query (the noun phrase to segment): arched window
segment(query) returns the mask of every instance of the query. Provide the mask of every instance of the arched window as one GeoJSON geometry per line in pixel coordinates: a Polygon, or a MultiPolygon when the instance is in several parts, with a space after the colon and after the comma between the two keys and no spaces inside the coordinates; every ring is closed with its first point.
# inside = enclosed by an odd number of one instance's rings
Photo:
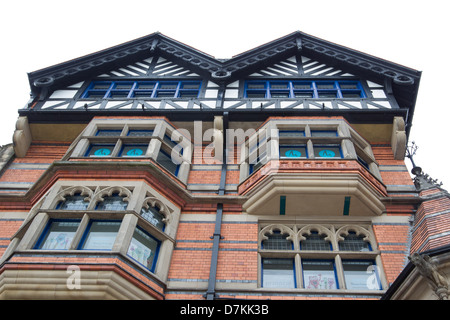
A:
{"type": "Polygon", "coordinates": [[[143,218],[152,224],[159,229],[163,231],[165,226],[165,221],[164,223],[165,216],[161,213],[159,207],[155,206],[148,205],[148,207],[144,207],[142,208],[140,213],[143,218]]]}
{"type": "Polygon", "coordinates": [[[343,240],[339,241],[339,250],[344,251],[373,251],[369,242],[365,240],[366,236],[363,234],[359,235],[354,231],[348,231],[348,235],[342,235],[343,240]]]}
{"type": "Polygon", "coordinates": [[[117,192],[111,194],[111,196],[104,196],[104,200],[97,203],[96,210],[107,211],[117,211],[126,210],[127,208],[128,203],[124,200],[125,196],[122,196],[117,192]]]}
{"type": "Polygon", "coordinates": [[[274,250],[292,250],[293,248],[292,241],[288,240],[289,234],[282,234],[281,231],[277,230],[273,230],[273,234],[265,234],[266,238],[262,242],[262,247],[263,249],[274,250]]]}
{"type": "Polygon", "coordinates": [[[327,236],[326,234],[321,234],[320,235],[318,231],[311,231],[310,234],[304,234],[303,237],[304,239],[300,241],[300,249],[303,250],[325,251],[327,251],[332,250],[332,246],[330,242],[326,240],[327,236]]]}
{"type": "Polygon", "coordinates": [[[69,195],[64,198],[66,199],[61,201],[57,204],[56,209],[61,210],[86,210],[89,204],[89,201],[85,201],[86,197],[81,194],[81,192],[78,192],[73,195],[69,195]]]}

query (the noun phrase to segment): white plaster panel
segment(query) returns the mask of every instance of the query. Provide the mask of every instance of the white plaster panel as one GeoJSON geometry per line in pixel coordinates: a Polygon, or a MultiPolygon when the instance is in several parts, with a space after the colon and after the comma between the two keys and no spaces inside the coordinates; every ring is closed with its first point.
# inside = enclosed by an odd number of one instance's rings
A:
{"type": "Polygon", "coordinates": [[[77,92],[76,90],[57,90],[53,92],[53,94],[49,97],[52,99],[64,99],[68,98],[70,99],[74,97],[77,92]]]}
{"type": "Polygon", "coordinates": [[[225,98],[238,98],[238,92],[240,92],[236,89],[227,89],[225,92],[225,98]]]}
{"type": "Polygon", "coordinates": [[[214,89],[214,90],[209,89],[207,90],[206,90],[205,94],[205,98],[217,98],[218,90],[214,89]]]}

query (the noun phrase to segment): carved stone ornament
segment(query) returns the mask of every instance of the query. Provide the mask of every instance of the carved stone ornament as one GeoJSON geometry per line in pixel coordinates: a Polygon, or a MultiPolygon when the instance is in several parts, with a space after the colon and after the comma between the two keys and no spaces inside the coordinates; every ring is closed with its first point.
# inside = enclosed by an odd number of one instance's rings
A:
{"type": "Polygon", "coordinates": [[[449,289],[448,282],[445,275],[438,271],[436,260],[437,259],[433,259],[427,255],[422,255],[415,253],[408,257],[408,258],[417,268],[419,272],[428,282],[431,286],[437,296],[438,296],[439,300],[448,300],[448,293],[449,289]]]}
{"type": "Polygon", "coordinates": [[[159,209],[159,213],[161,213],[164,217],[162,221],[163,222],[167,224],[170,222],[171,216],[171,212],[167,206],[164,203],[158,199],[154,197],[148,197],[144,200],[142,208],[148,209],[151,207],[156,207],[159,209]]]}
{"type": "Polygon", "coordinates": [[[132,194],[131,191],[126,188],[118,186],[114,186],[112,187],[108,187],[102,190],[101,190],[94,195],[94,201],[92,201],[90,210],[91,209],[92,209],[96,206],[98,202],[101,202],[105,200],[105,197],[111,197],[113,193],[118,193],[119,196],[123,197],[123,201],[128,202],[129,202],[130,199],[132,194]]]}
{"type": "Polygon", "coordinates": [[[273,235],[275,231],[279,231],[282,234],[286,234],[290,235],[286,238],[286,240],[295,241],[294,237],[295,237],[293,230],[288,227],[284,225],[278,224],[273,224],[265,227],[260,231],[260,235],[261,241],[266,240],[270,239],[269,238],[268,236],[273,235]]]}
{"type": "Polygon", "coordinates": [[[84,196],[84,201],[88,203],[90,203],[91,200],[93,196],[93,191],[87,187],[83,186],[73,186],[75,187],[70,187],[65,189],[58,193],[54,200],[53,201],[53,205],[52,203],[51,208],[55,208],[58,203],[66,201],[66,197],[73,196],[77,193],[80,193],[81,196],[84,196]]]}

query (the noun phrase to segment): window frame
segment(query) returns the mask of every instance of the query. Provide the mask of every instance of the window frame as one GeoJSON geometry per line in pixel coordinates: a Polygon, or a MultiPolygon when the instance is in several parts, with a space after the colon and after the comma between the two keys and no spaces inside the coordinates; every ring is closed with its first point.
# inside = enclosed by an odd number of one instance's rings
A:
{"type": "Polygon", "coordinates": [[[261,258],[261,287],[265,288],[269,288],[273,289],[278,288],[276,289],[281,289],[292,288],[290,287],[270,287],[264,286],[264,275],[265,277],[264,270],[265,270],[264,265],[264,261],[267,260],[292,260],[292,275],[293,289],[297,288],[297,280],[295,263],[295,259],[293,258],[276,258],[268,257],[266,258],[261,258]]]}
{"type": "Polygon", "coordinates": [[[93,100],[94,99],[108,99],[112,100],[135,99],[145,100],[152,99],[195,99],[200,97],[202,91],[203,81],[190,79],[186,80],[139,80],[135,81],[131,80],[92,80],[89,84],[83,91],[81,95],[81,99],[93,100]],[[197,85],[197,89],[189,88],[183,88],[187,85],[197,85]],[[152,88],[145,88],[141,89],[141,86],[149,85],[153,84],[152,88]],[[94,88],[99,85],[104,85],[106,88],[98,89],[94,88]],[[127,85],[130,87],[123,89],[117,87],[127,85]],[[175,88],[163,88],[168,85],[173,85],[175,88]],[[92,98],[91,94],[96,94],[96,96],[92,98]],[[158,96],[161,94],[165,94],[162,96],[158,96]],[[112,95],[119,95],[116,97],[112,95]],[[182,96],[186,94],[189,96],[182,96]]]}
{"type": "Polygon", "coordinates": [[[79,251],[112,251],[113,248],[122,223],[122,220],[116,219],[90,219],[88,224],[82,235],[78,244],[77,249],[79,251]],[[111,245],[111,249],[88,248],[85,248],[86,241],[87,241],[89,236],[91,233],[92,225],[98,222],[102,223],[108,222],[118,223],[117,231],[115,235],[111,245]]]}
{"type": "Polygon", "coordinates": [[[27,219],[13,239],[18,240],[19,245],[11,249],[13,254],[18,252],[37,257],[46,254],[63,254],[67,257],[67,261],[95,255],[99,257],[116,257],[138,272],[158,282],[166,282],[169,270],[171,256],[175,247],[175,241],[181,214],[181,208],[172,202],[146,181],[131,180],[127,181],[119,180],[115,181],[109,180],[97,181],[99,180],[59,180],[54,183],[42,199],[38,201],[36,207],[31,210],[27,219]],[[138,226],[160,242],[158,254],[156,261],[151,270],[140,264],[126,255],[134,231],[138,226]],[[119,232],[115,233],[113,246],[112,250],[90,249],[78,249],[84,245],[89,223],[95,220],[111,220],[120,222],[119,232]],[[67,220],[79,223],[75,234],[68,249],[38,249],[46,236],[49,224],[52,220],[67,220]],[[126,211],[96,211],[94,207],[98,199],[110,191],[121,189],[129,198],[129,206],[126,211]],[[164,215],[165,229],[161,230],[140,216],[139,211],[145,203],[158,206],[164,215]],[[56,209],[57,204],[68,196],[72,195],[79,192],[90,202],[87,210],[64,210],[56,209]]]}
{"type": "Polygon", "coordinates": [[[379,170],[379,166],[372,151],[372,146],[342,119],[332,120],[293,120],[285,121],[277,119],[269,119],[256,133],[249,137],[241,147],[240,172],[240,184],[252,175],[271,160],[290,161],[314,160],[331,161],[343,159],[354,160],[378,180],[382,183],[382,178],[379,170]],[[280,152],[282,148],[291,147],[301,147],[306,146],[306,157],[284,157],[280,152]],[[321,146],[333,146],[338,148],[339,152],[335,152],[335,157],[319,157],[315,156],[314,148],[321,146]],[[304,134],[291,135],[288,132],[299,132],[304,134]]]}
{"type": "Polygon", "coordinates": [[[317,289],[308,289],[305,280],[305,275],[303,265],[303,261],[332,261],[336,284],[336,289],[319,289],[335,292],[342,292],[342,290],[360,291],[380,293],[387,285],[383,273],[380,252],[376,245],[375,237],[371,225],[349,224],[345,225],[333,224],[312,224],[297,222],[289,223],[285,221],[278,223],[271,221],[260,221],[258,241],[258,256],[261,262],[259,273],[258,287],[269,290],[282,290],[285,288],[270,288],[264,287],[263,276],[263,259],[293,259],[294,263],[294,272],[297,276],[296,288],[301,290],[313,291],[317,289]],[[354,261],[371,262],[376,273],[377,278],[378,288],[368,288],[365,290],[352,290],[348,288],[345,279],[343,261],[349,262],[354,261]],[[354,231],[358,234],[364,235],[364,241],[368,242],[372,247],[372,251],[344,251],[340,250],[338,244],[344,234],[350,231],[354,231]],[[280,234],[290,234],[287,239],[291,240],[294,246],[292,250],[278,250],[265,248],[262,243],[273,230],[280,230],[280,234]],[[301,241],[305,239],[305,235],[311,234],[315,232],[329,243],[330,249],[326,250],[302,248],[301,241]]]}
{"type": "Polygon", "coordinates": [[[306,79],[302,80],[255,80],[246,80],[244,84],[244,90],[243,97],[250,99],[319,99],[346,99],[363,99],[367,98],[367,95],[361,81],[356,79],[350,79],[310,80],[306,79]],[[286,88],[273,88],[275,86],[286,83],[286,88]],[[359,97],[344,97],[348,94],[359,94],[359,97]],[[321,97],[320,94],[333,94],[333,97],[321,97]],[[342,88],[346,85],[354,85],[356,88],[342,88]],[[285,97],[281,97],[273,96],[279,94],[288,95],[285,97]],[[254,85],[262,86],[262,88],[250,88],[254,85]],[[330,88],[319,88],[324,85],[332,86],[330,88]],[[298,86],[303,86],[306,88],[295,88],[296,84],[298,86]],[[298,96],[299,94],[308,95],[308,97],[298,96]]]}
{"type": "MultiPolygon", "coordinates": [[[[376,264],[375,260],[365,259],[367,260],[355,259],[343,259],[342,262],[343,274],[346,287],[350,289],[347,290],[353,290],[349,288],[350,287],[348,283],[349,282],[346,275],[345,264],[347,262],[351,262],[355,263],[362,262],[370,262],[370,266],[366,269],[365,274],[369,274],[367,277],[368,278],[372,276],[375,276],[377,287],[379,289],[372,289],[375,290],[382,290],[382,284],[379,272],[379,268],[376,264]],[[368,269],[373,265],[373,269],[372,274],[368,273],[368,269]]],[[[366,285],[367,283],[367,279],[366,279],[366,285]]]]}
{"type": "MultiPolygon", "coordinates": [[[[302,281],[304,289],[313,290],[340,290],[338,276],[336,266],[336,261],[333,259],[302,259],[301,263],[302,281]],[[323,288],[308,288],[305,279],[305,270],[304,264],[305,262],[312,263],[320,263],[327,262],[331,263],[332,267],[333,270],[331,270],[334,277],[335,283],[335,288],[331,289],[323,288]]],[[[317,271],[319,270],[315,270],[313,271],[317,271]]]]}
{"type": "Polygon", "coordinates": [[[94,119],[77,139],[74,141],[75,147],[68,152],[63,158],[63,160],[71,160],[84,159],[88,158],[94,161],[105,159],[115,159],[119,160],[142,161],[146,159],[151,159],[157,163],[160,167],[186,184],[191,165],[193,145],[189,136],[184,136],[182,130],[179,131],[170,124],[164,119],[146,119],[107,121],[99,119],[94,119]],[[177,151],[179,155],[172,160],[177,167],[176,170],[169,171],[157,161],[159,153],[164,152],[171,160],[171,155],[173,150],[177,151]],[[124,153],[124,148],[135,145],[144,152],[142,155],[128,155],[124,153]],[[109,151],[109,155],[96,155],[92,152],[93,147],[100,148],[103,146],[107,147],[109,151]],[[102,136],[98,133],[103,131],[113,133],[102,136]],[[137,135],[132,133],[137,131],[137,135]]]}
{"type": "Polygon", "coordinates": [[[152,233],[147,232],[145,229],[138,225],[136,225],[135,229],[134,229],[132,238],[129,245],[127,249],[126,255],[144,267],[152,272],[155,270],[159,256],[159,254],[161,247],[161,241],[159,240],[155,237],[150,234],[152,233]],[[141,262],[130,255],[129,252],[131,246],[136,232],[141,232],[156,242],[156,249],[153,260],[152,259],[152,264],[150,268],[142,263],[141,262]]]}
{"type": "Polygon", "coordinates": [[[50,218],[42,231],[33,247],[33,249],[40,250],[56,250],[61,251],[70,250],[73,244],[73,242],[80,227],[81,221],[81,219],[74,218],[70,219],[66,218],[50,218]],[[51,231],[52,225],[56,222],[58,223],[63,222],[70,222],[75,223],[76,221],[78,225],[75,231],[74,230],[74,235],[70,241],[69,245],[68,243],[68,248],[60,249],[56,249],[54,248],[50,249],[46,248],[42,248],[45,243],[46,242],[51,231]]]}
{"type": "MultiPolygon", "coordinates": [[[[96,202],[95,206],[93,209],[96,211],[126,211],[128,207],[128,203],[129,204],[127,195],[122,193],[121,190],[117,190],[119,191],[114,190],[110,195],[108,194],[100,196],[102,197],[97,201],[96,202]],[[105,201],[108,199],[114,198],[121,198],[121,200],[123,207],[119,209],[120,208],[109,208],[107,209],[103,208],[103,209],[100,207],[105,206],[105,201]]],[[[114,206],[114,204],[106,204],[109,205],[114,206]]]]}

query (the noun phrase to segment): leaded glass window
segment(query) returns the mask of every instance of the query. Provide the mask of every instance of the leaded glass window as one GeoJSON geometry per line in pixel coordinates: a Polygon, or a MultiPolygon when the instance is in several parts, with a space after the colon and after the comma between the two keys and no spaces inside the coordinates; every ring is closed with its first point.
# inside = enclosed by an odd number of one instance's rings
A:
{"type": "Polygon", "coordinates": [[[339,250],[344,251],[370,251],[372,250],[370,245],[368,242],[364,240],[365,236],[363,235],[357,235],[356,232],[351,231],[347,233],[349,234],[345,236],[344,235],[344,240],[339,242],[339,250]]]}
{"type": "Polygon", "coordinates": [[[88,206],[89,202],[85,200],[85,196],[81,195],[81,193],[76,193],[72,196],[66,196],[64,201],[59,202],[56,208],[56,209],[63,210],[86,210],[88,206]]]}
{"type": "Polygon", "coordinates": [[[141,216],[156,227],[161,230],[163,230],[165,226],[165,223],[163,222],[164,216],[165,215],[161,214],[159,208],[150,206],[147,208],[143,207],[141,210],[141,216]]]}
{"type": "Polygon", "coordinates": [[[124,201],[124,197],[119,195],[119,193],[114,193],[110,196],[105,196],[103,201],[99,202],[97,205],[96,210],[115,211],[117,211],[126,210],[127,208],[128,203],[124,201]]]}
{"type": "Polygon", "coordinates": [[[290,235],[286,234],[281,234],[281,232],[277,230],[275,230],[272,235],[267,235],[267,239],[263,240],[262,243],[262,247],[263,249],[274,250],[291,250],[292,248],[292,242],[286,238],[290,235]]]}
{"type": "Polygon", "coordinates": [[[305,237],[305,240],[300,241],[300,246],[301,250],[327,251],[331,250],[331,244],[329,241],[325,240],[326,236],[327,235],[321,235],[316,231],[311,231],[311,234],[302,235],[305,237]]]}

